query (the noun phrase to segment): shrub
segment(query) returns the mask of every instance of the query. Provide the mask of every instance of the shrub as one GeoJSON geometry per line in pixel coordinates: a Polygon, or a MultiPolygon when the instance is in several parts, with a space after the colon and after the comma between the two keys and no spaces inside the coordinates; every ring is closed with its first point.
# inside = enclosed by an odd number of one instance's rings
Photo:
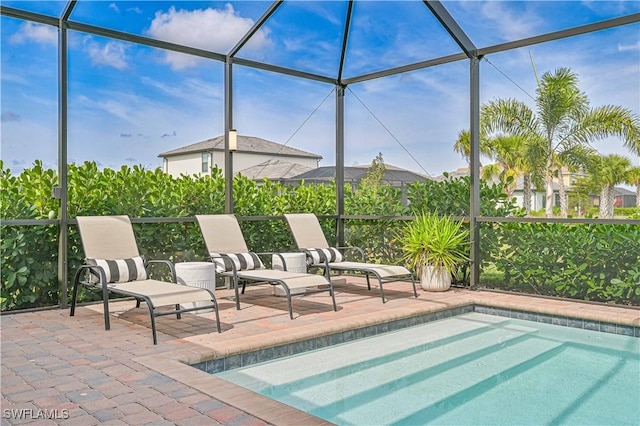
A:
{"type": "MultiPolygon", "coordinates": [[[[496,224],[482,228],[482,269],[492,271],[492,282],[507,288],[533,288],[542,293],[638,304],[637,291],[639,237],[637,228],[614,225],[593,227],[527,224],[496,224]]],[[[70,219],[80,215],[126,214],[134,218],[189,218],[197,214],[215,214],[224,212],[224,177],[220,169],[214,168],[210,176],[182,176],[175,178],[158,169],[147,170],[140,166],[100,170],[94,162],[68,165],[68,211],[70,219]]],[[[58,269],[59,225],[44,222],[34,226],[0,226],[1,292],[0,299],[2,311],[58,304],[60,296],[58,269]]],[[[407,203],[397,188],[367,180],[356,188],[347,183],[344,190],[345,213],[349,215],[412,216],[421,212],[435,212],[441,215],[468,216],[470,178],[447,179],[443,181],[418,181],[407,186],[407,203]]],[[[268,181],[256,182],[238,175],[234,179],[234,205],[237,216],[278,216],[288,212],[312,212],[321,216],[321,224],[330,243],[336,244],[336,219],[322,217],[336,215],[336,182],[325,185],[283,185],[268,181]]],[[[55,171],[44,169],[39,161],[16,176],[0,160],[0,214],[3,219],[57,219],[59,202],[50,195],[59,182],[55,171]]],[[[206,252],[198,226],[192,221],[171,221],[160,223],[133,223],[140,251],[152,259],[168,259],[178,261],[205,260],[206,252]]],[[[352,219],[345,222],[346,244],[364,248],[371,261],[401,263],[402,252],[393,238],[404,222],[384,218],[379,220],[352,219]]],[[[249,246],[256,251],[290,251],[294,249],[293,240],[284,220],[275,219],[260,221],[240,221],[249,246]]],[[[487,216],[517,216],[523,213],[512,201],[506,199],[502,186],[481,183],[481,214],[487,216]]],[[[68,275],[70,279],[83,260],[82,248],[76,226],[68,228],[68,275]]]]}

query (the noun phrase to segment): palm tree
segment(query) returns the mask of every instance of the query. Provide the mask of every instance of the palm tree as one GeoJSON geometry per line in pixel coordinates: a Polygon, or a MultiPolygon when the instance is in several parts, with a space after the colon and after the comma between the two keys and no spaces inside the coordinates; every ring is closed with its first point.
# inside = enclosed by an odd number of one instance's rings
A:
{"type": "MultiPolygon", "coordinates": [[[[610,105],[594,108],[589,107],[587,96],[578,89],[578,76],[565,67],[552,72],[546,72],[539,81],[536,93],[536,113],[523,102],[513,99],[499,99],[484,105],[481,112],[483,131],[489,134],[500,132],[521,136],[528,141],[544,141],[544,148],[540,153],[545,163],[542,170],[546,187],[546,215],[551,217],[553,204],[553,185],[554,175],[559,175],[562,217],[567,217],[567,206],[561,171],[563,165],[580,166],[592,149],[589,143],[612,136],[616,136],[622,139],[625,146],[633,152],[640,154],[640,118],[627,109],[610,105]]],[[[535,159],[534,165],[542,159],[535,159]]]]}
{"type": "MultiPolygon", "coordinates": [[[[487,141],[490,148],[490,155],[497,162],[495,171],[493,174],[497,176],[504,185],[506,195],[512,199],[518,176],[522,174],[521,166],[524,155],[522,149],[524,145],[522,138],[515,135],[500,135],[487,141]]],[[[483,170],[489,172],[488,167],[483,170]]]]}
{"type": "MultiPolygon", "coordinates": [[[[517,135],[507,135],[500,134],[492,138],[480,137],[480,153],[485,156],[497,161],[497,164],[492,164],[482,167],[481,179],[486,180],[497,178],[504,183],[507,196],[512,197],[518,175],[522,174],[524,195],[523,206],[528,216],[531,212],[532,186],[541,187],[541,178],[537,170],[542,170],[542,166],[534,162],[542,157],[539,153],[542,145],[537,141],[530,142],[517,135]]],[[[454,145],[454,151],[460,153],[466,161],[470,164],[470,134],[468,130],[461,130],[454,145]]]]}
{"type": "Polygon", "coordinates": [[[540,139],[526,140],[523,147],[524,155],[520,159],[518,165],[523,175],[523,206],[528,217],[531,213],[531,202],[534,186],[539,192],[544,186],[544,177],[543,173],[544,167],[544,162],[545,142],[540,139]]]}
{"type": "MultiPolygon", "coordinates": [[[[454,144],[454,151],[461,154],[467,163],[470,164],[470,134],[469,130],[463,130],[459,132],[456,142],[454,144]]],[[[491,151],[488,149],[484,139],[481,134],[480,143],[480,152],[482,155],[489,156],[491,151]]],[[[479,165],[482,166],[482,164],[479,165]]]]}
{"type": "Polygon", "coordinates": [[[588,168],[592,184],[599,189],[600,195],[599,218],[612,218],[615,198],[615,185],[625,182],[628,176],[628,169],[630,165],[630,160],[626,157],[616,154],[612,154],[604,156],[598,156],[594,158],[588,168]]]}
{"type": "Polygon", "coordinates": [[[632,185],[636,187],[636,207],[640,207],[640,166],[628,167],[625,183],[632,185]]]}

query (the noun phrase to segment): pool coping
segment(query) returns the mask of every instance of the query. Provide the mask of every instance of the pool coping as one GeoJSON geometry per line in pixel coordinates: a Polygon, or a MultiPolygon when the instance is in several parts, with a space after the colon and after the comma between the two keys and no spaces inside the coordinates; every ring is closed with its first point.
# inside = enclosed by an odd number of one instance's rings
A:
{"type": "Polygon", "coordinates": [[[432,312],[419,316],[400,319],[355,329],[344,330],[336,333],[315,337],[309,339],[230,355],[225,357],[202,361],[190,366],[212,374],[234,369],[327,347],[406,328],[460,315],[473,312],[510,318],[555,325],[634,337],[640,337],[640,327],[617,324],[586,319],[574,318],[510,309],[491,307],[483,305],[470,304],[464,306],[432,312]]]}
{"type": "Polygon", "coordinates": [[[138,357],[135,361],[224,403],[237,408],[274,425],[328,425],[332,423],[224,380],[206,371],[213,371],[228,359],[229,366],[239,366],[243,362],[254,363],[274,359],[275,355],[284,356],[290,351],[297,353],[315,349],[318,345],[340,340],[347,341],[380,333],[425,323],[468,312],[476,312],[547,323],[640,337],[640,314],[627,316],[609,312],[605,309],[600,310],[584,309],[584,304],[559,301],[548,301],[535,305],[514,301],[506,302],[499,297],[486,297],[487,293],[447,301],[447,303],[425,306],[419,305],[381,311],[376,315],[361,315],[322,323],[322,327],[309,325],[287,331],[263,333],[258,338],[241,338],[226,342],[221,342],[214,347],[203,344],[187,349],[161,354],[138,357]]]}

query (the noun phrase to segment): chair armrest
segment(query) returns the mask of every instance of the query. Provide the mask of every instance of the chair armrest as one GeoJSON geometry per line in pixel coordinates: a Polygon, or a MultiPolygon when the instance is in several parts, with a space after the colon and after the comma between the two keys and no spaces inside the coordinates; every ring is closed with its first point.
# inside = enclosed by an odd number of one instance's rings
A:
{"type": "MultiPolygon", "coordinates": [[[[214,263],[214,259],[222,259],[224,265],[224,259],[225,259],[222,255],[218,256],[209,256],[211,255],[207,256],[207,260],[214,263]]],[[[230,262],[231,264],[233,276],[236,277],[237,273],[237,269],[235,263],[236,262],[230,262]]],[[[217,269],[217,264],[216,267],[217,269]]]]}
{"type": "MultiPolygon", "coordinates": [[[[310,256],[312,260],[313,258],[311,252],[316,252],[321,253],[320,249],[301,249],[301,251],[305,253],[309,258],[310,256]]],[[[325,256],[325,258],[323,262],[319,262],[324,264],[324,267],[327,271],[329,268],[329,263],[325,256]]],[[[322,256],[318,256],[321,258],[322,258],[322,256]]]]}
{"type": "Polygon", "coordinates": [[[101,266],[93,265],[81,265],[78,269],[75,276],[75,281],[83,284],[93,286],[97,286],[100,284],[106,284],[106,275],[103,268],[101,266]],[[82,280],[81,276],[84,271],[89,273],[88,279],[82,280]],[[90,279],[94,277],[99,281],[95,282],[90,279]]]}
{"type": "Polygon", "coordinates": [[[177,283],[177,277],[174,264],[170,261],[168,260],[160,259],[158,260],[148,260],[145,265],[145,269],[146,269],[148,274],[148,267],[153,264],[162,264],[167,265],[169,269],[171,274],[172,280],[173,283],[177,283]]]}
{"type": "Polygon", "coordinates": [[[355,246],[346,246],[344,247],[336,247],[337,249],[347,251],[351,250],[352,251],[357,251],[360,255],[362,259],[362,262],[366,262],[366,255],[363,249],[359,247],[355,246]]]}
{"type": "MultiPolygon", "coordinates": [[[[271,256],[275,255],[279,257],[282,263],[284,272],[285,271],[287,271],[287,267],[286,262],[284,258],[281,254],[282,253],[274,252],[257,252],[256,255],[261,256],[266,256],[271,255],[271,256]]],[[[271,266],[273,269],[273,261],[271,261],[271,266]]]]}
{"type": "Polygon", "coordinates": [[[74,282],[75,287],[79,283],[90,286],[97,287],[101,287],[102,290],[103,300],[108,300],[108,284],[106,279],[106,275],[104,270],[101,266],[93,265],[81,265],[78,269],[75,275],[74,279],[75,283],[74,282]],[[88,272],[89,276],[87,280],[83,281],[81,278],[82,272],[88,272]],[[99,280],[98,282],[92,282],[91,279],[92,274],[97,275],[99,280]]]}

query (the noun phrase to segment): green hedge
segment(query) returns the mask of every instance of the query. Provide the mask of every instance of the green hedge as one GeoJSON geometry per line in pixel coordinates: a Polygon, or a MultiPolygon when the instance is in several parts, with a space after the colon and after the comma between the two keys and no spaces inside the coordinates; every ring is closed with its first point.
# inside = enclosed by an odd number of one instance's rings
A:
{"type": "MultiPolygon", "coordinates": [[[[573,250],[576,258],[591,256],[591,251],[585,252],[584,241],[565,235],[592,235],[596,247],[606,247],[610,240],[627,242],[629,255],[613,266],[601,267],[590,261],[580,277],[567,266],[568,271],[558,277],[555,264],[538,260],[544,248],[532,242],[539,234],[531,234],[538,226],[510,224],[484,228],[481,243],[483,249],[482,278],[497,287],[541,292],[598,300],[637,304],[638,266],[632,261],[639,245],[636,228],[611,225],[606,232],[580,225],[569,227],[562,225],[543,228],[553,250],[573,250]],[[569,288],[550,291],[548,283],[569,288]],[[514,253],[518,253],[519,261],[512,265],[514,253]],[[538,275],[535,281],[527,275],[538,275]],[[524,255],[527,250],[536,255],[524,255]]],[[[175,178],[158,170],[147,170],[141,167],[100,170],[94,162],[68,166],[68,216],[126,214],[133,218],[158,217],[175,218],[192,217],[196,214],[215,214],[224,212],[224,177],[220,169],[214,169],[211,176],[183,176],[175,178]]],[[[2,240],[0,247],[1,271],[1,307],[3,311],[58,304],[60,298],[57,265],[59,230],[57,225],[17,226],[0,225],[2,240]]],[[[424,210],[459,216],[469,215],[469,178],[447,179],[441,182],[417,182],[407,186],[407,204],[403,203],[401,189],[379,184],[360,185],[357,189],[345,184],[345,213],[349,215],[411,215],[424,210]]],[[[336,183],[325,185],[283,185],[267,181],[256,182],[237,175],[234,179],[234,205],[237,216],[279,216],[288,212],[313,212],[320,216],[330,216],[336,213],[336,183]]],[[[44,169],[39,161],[16,176],[0,160],[0,215],[1,219],[56,219],[60,201],[52,198],[52,189],[59,184],[55,171],[44,169]]],[[[190,222],[133,224],[140,251],[152,259],[170,259],[176,262],[205,260],[206,252],[197,224],[190,222]]],[[[372,260],[399,263],[401,256],[393,238],[404,223],[397,220],[348,220],[345,224],[346,244],[363,247],[372,260]]],[[[248,246],[255,251],[289,251],[294,249],[292,238],[284,220],[240,221],[248,246]]],[[[481,183],[481,213],[486,216],[515,216],[523,214],[504,194],[501,186],[481,183]]],[[[82,260],[82,250],[76,226],[70,226],[68,236],[68,273],[70,280],[82,260]]],[[[322,219],[321,223],[330,242],[335,243],[336,219],[322,219]]],[[[613,260],[623,245],[619,244],[595,256],[613,260]]],[[[560,259],[569,259],[565,253],[560,259]]]]}
{"type": "Polygon", "coordinates": [[[640,305],[640,226],[620,224],[580,224],[570,225],[555,223],[503,223],[499,224],[483,224],[481,231],[482,272],[479,280],[486,287],[519,291],[538,294],[574,298],[584,300],[640,305]]]}
{"type": "MultiPolygon", "coordinates": [[[[621,218],[640,219],[640,207],[614,207],[614,217],[621,218]]],[[[586,210],[586,216],[591,218],[595,218],[599,216],[599,207],[592,207],[586,210]]]]}

